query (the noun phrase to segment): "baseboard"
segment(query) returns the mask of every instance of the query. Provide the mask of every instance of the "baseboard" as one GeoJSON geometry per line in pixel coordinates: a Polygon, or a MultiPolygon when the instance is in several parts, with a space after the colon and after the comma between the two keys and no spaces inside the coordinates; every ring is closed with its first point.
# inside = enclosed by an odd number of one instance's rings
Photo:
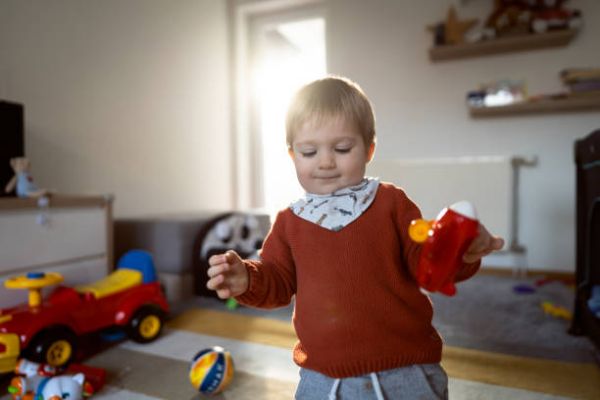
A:
{"type": "Polygon", "coordinates": [[[478,273],[487,275],[506,276],[520,276],[536,278],[544,277],[544,278],[561,280],[574,281],[575,279],[575,273],[567,271],[558,271],[535,269],[536,270],[528,269],[509,269],[502,267],[494,267],[486,266],[481,268],[478,273]]]}

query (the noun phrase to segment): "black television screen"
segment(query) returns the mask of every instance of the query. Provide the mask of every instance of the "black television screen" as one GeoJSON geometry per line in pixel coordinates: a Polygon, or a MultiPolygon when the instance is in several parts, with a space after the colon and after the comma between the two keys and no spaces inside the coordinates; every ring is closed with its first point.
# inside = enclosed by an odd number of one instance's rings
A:
{"type": "Polygon", "coordinates": [[[0,100],[0,196],[15,196],[14,191],[10,194],[6,194],[4,188],[13,175],[9,162],[12,157],[24,156],[24,108],[22,104],[0,100]]]}

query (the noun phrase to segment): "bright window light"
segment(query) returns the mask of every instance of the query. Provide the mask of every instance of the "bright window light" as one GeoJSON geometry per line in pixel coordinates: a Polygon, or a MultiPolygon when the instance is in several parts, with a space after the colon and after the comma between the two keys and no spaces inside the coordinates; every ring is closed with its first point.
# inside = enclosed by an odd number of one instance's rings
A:
{"type": "Polygon", "coordinates": [[[261,31],[258,40],[258,57],[255,72],[255,86],[254,98],[258,105],[260,137],[260,143],[262,151],[262,174],[264,207],[270,212],[274,212],[285,207],[302,195],[303,191],[297,182],[292,162],[288,154],[285,141],[285,115],[291,97],[298,88],[309,81],[322,77],[326,74],[325,47],[325,22],[322,17],[267,26],[261,31]]]}

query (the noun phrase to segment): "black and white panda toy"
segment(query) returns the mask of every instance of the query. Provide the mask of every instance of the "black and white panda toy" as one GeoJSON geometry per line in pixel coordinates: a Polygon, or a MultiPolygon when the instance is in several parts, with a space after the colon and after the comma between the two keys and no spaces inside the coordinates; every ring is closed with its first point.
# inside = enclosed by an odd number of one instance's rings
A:
{"type": "Polygon", "coordinates": [[[235,212],[222,215],[216,218],[198,235],[194,248],[194,260],[195,294],[203,296],[216,297],[215,292],[206,289],[208,260],[212,255],[223,253],[229,250],[234,250],[244,259],[259,259],[258,253],[269,230],[270,224],[268,215],[235,212]]]}

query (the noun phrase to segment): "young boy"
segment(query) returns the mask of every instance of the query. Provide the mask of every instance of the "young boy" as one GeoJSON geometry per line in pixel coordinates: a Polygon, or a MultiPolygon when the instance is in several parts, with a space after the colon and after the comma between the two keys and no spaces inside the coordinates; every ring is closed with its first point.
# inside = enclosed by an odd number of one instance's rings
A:
{"type": "MultiPolygon", "coordinates": [[[[288,111],[286,123],[288,151],[294,163],[298,179],[307,195],[278,214],[261,251],[259,260],[243,260],[233,251],[210,257],[207,288],[217,291],[219,298],[235,297],[238,302],[254,307],[271,308],[288,305],[295,294],[294,326],[299,340],[293,351],[294,360],[302,369],[295,399],[352,399],[447,398],[447,377],[441,366],[442,340],[431,324],[433,311],[430,299],[419,288],[414,278],[421,247],[407,236],[410,221],[421,217],[419,209],[399,187],[364,176],[366,165],[372,158],[375,148],[374,114],[369,101],[358,85],[344,78],[329,77],[308,84],[296,94],[288,111]]],[[[457,275],[456,281],[467,279],[477,271],[483,256],[503,246],[503,239],[491,236],[481,224],[479,234],[464,255],[462,268],[457,275]]]]}

